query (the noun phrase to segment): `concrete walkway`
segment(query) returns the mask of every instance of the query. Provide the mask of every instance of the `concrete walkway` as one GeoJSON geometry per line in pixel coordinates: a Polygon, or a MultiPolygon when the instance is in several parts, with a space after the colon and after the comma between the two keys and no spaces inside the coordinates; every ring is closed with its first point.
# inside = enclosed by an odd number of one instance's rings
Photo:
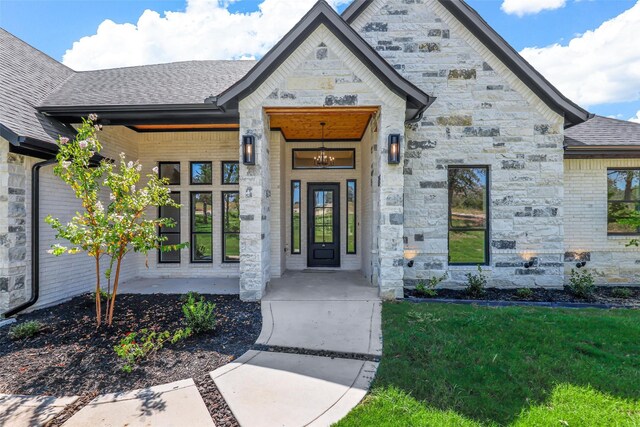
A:
{"type": "Polygon", "coordinates": [[[262,303],[263,330],[256,344],[287,348],[287,352],[267,351],[250,351],[235,361],[214,371],[211,375],[240,424],[244,426],[323,426],[332,424],[346,415],[365,395],[374,376],[378,363],[370,360],[379,357],[382,349],[380,311],[381,305],[376,289],[371,286],[356,272],[317,272],[288,272],[280,279],[273,281],[262,303]],[[348,353],[332,357],[310,354],[302,349],[318,352],[348,353]],[[357,358],[349,356],[356,352],[357,358]]]}
{"type": "Polygon", "coordinates": [[[188,379],[171,383],[123,393],[115,393],[98,396],[63,424],[64,427],[78,427],[91,426],[114,427],[184,426],[197,427],[214,427],[213,422],[207,408],[192,379],[188,379]]]}
{"type": "Polygon", "coordinates": [[[5,395],[0,393],[0,426],[25,427],[46,425],[67,406],[75,402],[79,398],[76,396],[59,398],[48,396],[5,395]]]}

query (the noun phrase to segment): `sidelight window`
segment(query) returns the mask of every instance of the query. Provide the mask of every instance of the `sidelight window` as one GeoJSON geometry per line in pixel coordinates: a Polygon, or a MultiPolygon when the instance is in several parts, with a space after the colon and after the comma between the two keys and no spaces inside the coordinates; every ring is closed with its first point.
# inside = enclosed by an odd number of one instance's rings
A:
{"type": "Polygon", "coordinates": [[[212,258],[212,192],[192,192],[191,195],[191,262],[196,263],[212,263],[212,258]]]}

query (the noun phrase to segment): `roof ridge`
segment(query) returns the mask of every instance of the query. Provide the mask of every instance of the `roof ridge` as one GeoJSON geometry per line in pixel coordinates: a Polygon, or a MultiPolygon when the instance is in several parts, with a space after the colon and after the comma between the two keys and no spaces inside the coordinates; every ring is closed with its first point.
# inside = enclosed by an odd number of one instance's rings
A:
{"type": "Polygon", "coordinates": [[[198,62],[202,63],[207,62],[222,62],[237,63],[248,62],[246,63],[254,62],[258,61],[254,59],[195,59],[193,60],[175,61],[158,63],[124,66],[108,68],[102,68],[91,70],[74,71],[77,73],[87,73],[103,71],[107,71],[138,68],[167,65],[180,64],[193,63],[198,62]]]}

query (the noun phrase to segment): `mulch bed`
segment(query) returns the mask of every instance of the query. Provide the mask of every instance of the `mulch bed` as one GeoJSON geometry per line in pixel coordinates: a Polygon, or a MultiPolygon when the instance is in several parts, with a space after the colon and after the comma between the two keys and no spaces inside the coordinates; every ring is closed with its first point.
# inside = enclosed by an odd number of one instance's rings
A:
{"type": "MultiPolygon", "coordinates": [[[[583,303],[615,305],[634,307],[640,307],[640,287],[624,287],[630,291],[630,296],[623,298],[616,296],[615,289],[620,287],[598,286],[592,298],[588,299],[577,298],[565,289],[555,289],[531,288],[532,293],[530,297],[523,298],[519,293],[517,289],[486,288],[484,295],[480,298],[475,298],[471,296],[463,289],[436,289],[438,295],[433,298],[442,299],[467,300],[472,299],[483,301],[512,301],[541,302],[570,303],[583,303]]],[[[426,297],[413,289],[404,288],[405,297],[424,298],[426,297]]]]}
{"type": "Polygon", "coordinates": [[[259,303],[241,302],[237,296],[219,295],[204,295],[208,300],[216,303],[217,325],[213,333],[194,336],[176,344],[168,344],[128,374],[121,371],[121,363],[112,348],[129,332],[146,328],[162,331],[174,331],[183,326],[180,295],[155,294],[151,295],[121,295],[117,298],[113,326],[95,329],[94,302],[89,295],[83,295],[53,307],[39,310],[19,317],[18,322],[37,319],[47,326],[38,336],[14,342],[8,338],[9,327],[0,329],[0,393],[61,396],[70,395],[92,395],[143,388],[193,377],[217,426],[238,425],[208,373],[241,355],[253,345],[261,330],[261,313],[259,303]]]}

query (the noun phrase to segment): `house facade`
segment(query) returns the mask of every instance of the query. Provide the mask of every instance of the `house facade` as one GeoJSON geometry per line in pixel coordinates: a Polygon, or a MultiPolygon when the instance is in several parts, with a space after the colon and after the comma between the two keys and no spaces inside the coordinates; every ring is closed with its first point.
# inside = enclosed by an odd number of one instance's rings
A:
{"type": "Polygon", "coordinates": [[[322,0],[260,61],[194,61],[76,73],[0,29],[3,87],[0,123],[0,313],[47,305],[94,287],[91,260],[82,255],[55,257],[46,252],[56,237],[42,219],[48,214],[68,219],[79,208],[76,199],[51,172],[58,135],[73,136],[73,126],[90,113],[97,113],[103,129],[99,134],[106,157],[116,158],[121,151],[169,179],[173,197],[182,208],[148,213],[176,218],[178,226],[162,232],[170,243],[190,242],[189,249],[127,258],[122,278],[238,278],[240,296],[248,301],[262,298],[270,280],[290,270],[340,269],[360,271],[387,298],[402,297],[403,287],[447,273],[443,286],[460,286],[479,264],[494,287],[561,287],[576,264],[593,272],[602,284],[635,284],[640,267],[638,248],[625,246],[636,231],[616,222],[637,207],[640,192],[640,125],[594,116],[565,97],[525,61],[462,0],[355,0],[340,17],[322,0]]]}

